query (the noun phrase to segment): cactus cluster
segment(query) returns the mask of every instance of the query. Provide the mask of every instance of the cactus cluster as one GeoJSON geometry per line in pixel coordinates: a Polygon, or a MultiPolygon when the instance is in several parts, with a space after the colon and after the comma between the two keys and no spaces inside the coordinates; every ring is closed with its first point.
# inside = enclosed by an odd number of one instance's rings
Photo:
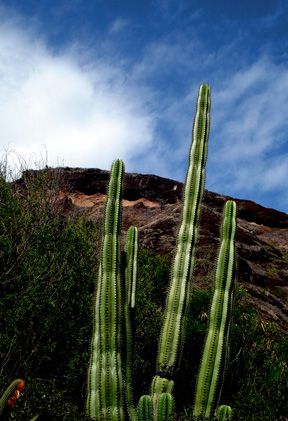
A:
{"type": "MultiPolygon", "coordinates": [[[[156,374],[152,380],[150,394],[141,396],[136,410],[133,401],[131,381],[131,351],[132,347],[131,314],[135,306],[135,294],[137,271],[137,257],[138,247],[137,230],[134,226],[128,230],[125,250],[121,254],[120,247],[121,199],[124,174],[124,164],[119,159],[113,163],[108,190],[103,241],[94,306],[94,321],[90,363],[88,373],[87,415],[96,420],[122,420],[127,419],[143,421],[168,421],[174,418],[173,378],[180,359],[184,341],[186,316],[189,306],[194,259],[205,180],[205,170],[210,122],[210,87],[206,84],[200,85],[184,193],[184,200],[181,225],[177,239],[177,246],[172,268],[170,286],[166,302],[163,325],[159,342],[156,374]]],[[[197,417],[212,417],[219,400],[228,348],[233,290],[233,281],[235,261],[234,239],[236,226],[236,203],[229,200],[225,206],[221,234],[221,242],[215,278],[215,287],[210,314],[209,328],[200,366],[193,415],[197,417]]],[[[231,419],[230,407],[223,406],[219,408],[217,415],[220,419],[231,419]]]]}

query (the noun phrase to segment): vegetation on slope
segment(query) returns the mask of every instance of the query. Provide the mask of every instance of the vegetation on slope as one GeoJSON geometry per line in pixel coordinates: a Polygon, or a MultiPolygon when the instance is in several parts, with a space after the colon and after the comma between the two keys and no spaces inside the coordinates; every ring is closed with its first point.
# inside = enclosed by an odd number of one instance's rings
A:
{"type": "MultiPolygon", "coordinates": [[[[23,378],[26,383],[25,391],[15,406],[14,415],[17,420],[27,420],[38,414],[46,412],[46,420],[86,420],[84,413],[86,393],[86,382],[92,326],[92,308],[95,279],[97,275],[100,240],[100,227],[86,220],[83,215],[73,214],[64,216],[64,209],[55,192],[57,180],[49,178],[43,171],[40,177],[25,180],[25,189],[8,184],[4,178],[0,178],[0,262],[1,266],[0,303],[0,390],[4,389],[15,378],[23,378]]],[[[245,292],[238,285],[235,303],[231,342],[230,359],[222,401],[231,404],[237,420],[279,420],[288,415],[287,389],[288,379],[287,357],[288,353],[288,339],[273,325],[260,320],[255,309],[245,306],[245,292]]],[[[142,249],[140,253],[135,319],[133,324],[134,334],[134,393],[137,400],[143,392],[148,393],[151,380],[154,374],[157,350],[169,277],[170,257],[153,254],[142,249]]],[[[194,288],[187,324],[186,341],[175,390],[178,418],[184,420],[191,419],[195,382],[207,328],[207,319],[212,291],[194,288]]]]}

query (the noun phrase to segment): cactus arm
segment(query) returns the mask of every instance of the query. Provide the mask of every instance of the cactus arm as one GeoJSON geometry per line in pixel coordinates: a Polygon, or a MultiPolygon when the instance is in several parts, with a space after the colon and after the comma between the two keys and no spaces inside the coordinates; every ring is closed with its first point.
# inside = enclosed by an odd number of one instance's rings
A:
{"type": "Polygon", "coordinates": [[[193,139],[190,151],[189,163],[184,192],[184,201],[182,215],[182,221],[177,240],[177,247],[172,270],[170,289],[167,297],[164,321],[159,344],[157,364],[157,370],[165,376],[171,375],[175,367],[176,360],[183,342],[185,315],[188,306],[190,291],[190,283],[194,260],[195,245],[197,239],[200,210],[204,190],[205,172],[205,167],[207,156],[207,149],[210,121],[210,88],[206,83],[200,86],[198,98],[197,109],[193,129],[193,139]]]}
{"type": "Polygon", "coordinates": [[[132,385],[132,377],[131,373],[132,363],[132,339],[131,318],[130,311],[135,308],[135,297],[137,274],[138,241],[138,231],[136,227],[130,227],[127,233],[125,249],[126,253],[125,283],[125,297],[124,312],[125,334],[125,345],[126,343],[125,352],[125,361],[126,365],[125,370],[125,375],[126,397],[129,416],[132,421],[136,421],[136,411],[133,404],[132,385]]]}
{"type": "Polygon", "coordinates": [[[138,403],[137,410],[137,420],[140,421],[153,421],[153,405],[152,398],[148,395],[142,395],[138,403]]]}
{"type": "Polygon", "coordinates": [[[231,309],[234,283],[233,280],[235,265],[235,249],[234,240],[236,228],[236,203],[233,201],[227,201],[225,205],[223,221],[221,228],[221,241],[220,250],[217,263],[215,286],[209,318],[209,326],[203,354],[201,361],[196,391],[195,402],[193,412],[193,416],[201,416],[210,417],[216,400],[216,391],[221,383],[223,375],[223,370],[229,337],[231,309]]]}
{"type": "Polygon", "coordinates": [[[117,159],[112,166],[108,190],[105,216],[104,235],[98,281],[96,291],[94,311],[94,323],[90,363],[88,371],[88,393],[86,407],[88,416],[92,418],[117,421],[124,420],[123,397],[124,384],[123,380],[120,354],[121,342],[121,300],[120,277],[120,244],[119,239],[122,189],[124,172],[124,163],[117,159]]]}
{"type": "MultiPolygon", "coordinates": [[[[24,385],[24,381],[21,379],[15,379],[15,380],[11,382],[2,395],[0,399],[0,415],[2,415],[3,411],[7,404],[8,399],[9,399],[15,390],[17,390],[19,385],[24,385]]],[[[23,388],[22,386],[21,390],[22,392],[22,388],[23,388]]]]}

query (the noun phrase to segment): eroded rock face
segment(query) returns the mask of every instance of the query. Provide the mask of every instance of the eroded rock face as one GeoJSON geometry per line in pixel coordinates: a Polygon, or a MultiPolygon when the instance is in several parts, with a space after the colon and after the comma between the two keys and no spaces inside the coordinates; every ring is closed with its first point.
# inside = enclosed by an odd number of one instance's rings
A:
{"type": "MultiPolygon", "coordinates": [[[[235,199],[237,203],[237,280],[246,290],[251,304],[259,310],[265,319],[277,322],[284,330],[288,331],[288,215],[273,209],[266,208],[251,201],[235,199]]],[[[144,248],[154,250],[161,254],[174,253],[177,233],[181,216],[183,183],[152,175],[126,174],[123,201],[123,219],[122,230],[124,235],[130,225],[136,225],[139,229],[140,246],[144,248]]],[[[99,220],[103,218],[109,172],[97,169],[59,168],[47,170],[57,181],[57,194],[67,205],[67,212],[84,212],[90,220],[99,220]]],[[[219,231],[223,205],[228,198],[205,190],[204,203],[202,210],[194,275],[194,282],[204,287],[210,286],[219,245],[219,231]]],[[[38,171],[30,171],[24,175],[37,176],[38,171]]],[[[24,183],[22,178],[17,184],[24,183]]]]}

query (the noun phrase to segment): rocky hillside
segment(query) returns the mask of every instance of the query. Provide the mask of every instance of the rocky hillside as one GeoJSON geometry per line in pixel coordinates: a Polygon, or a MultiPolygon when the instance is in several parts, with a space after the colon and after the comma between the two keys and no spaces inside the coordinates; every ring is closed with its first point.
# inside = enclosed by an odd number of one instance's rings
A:
{"type": "MultiPolygon", "coordinates": [[[[248,302],[258,309],[263,319],[276,322],[284,331],[288,332],[288,215],[273,209],[266,208],[251,201],[235,199],[237,203],[238,213],[237,246],[237,282],[248,292],[247,297],[248,302]]],[[[132,224],[139,228],[139,238],[141,247],[154,250],[161,254],[172,253],[175,249],[176,236],[181,214],[183,184],[178,182],[153,175],[126,174],[123,207],[123,233],[132,224]]],[[[59,168],[48,170],[57,181],[57,188],[60,200],[64,201],[67,214],[71,212],[84,212],[90,220],[98,220],[103,217],[109,172],[97,169],[59,168]]],[[[204,287],[211,285],[219,242],[219,229],[223,204],[229,198],[206,190],[205,193],[200,225],[200,233],[196,257],[197,261],[194,273],[194,284],[204,287]]],[[[38,171],[29,171],[29,176],[37,176],[38,171]]],[[[16,183],[23,183],[23,178],[16,183]]]]}

